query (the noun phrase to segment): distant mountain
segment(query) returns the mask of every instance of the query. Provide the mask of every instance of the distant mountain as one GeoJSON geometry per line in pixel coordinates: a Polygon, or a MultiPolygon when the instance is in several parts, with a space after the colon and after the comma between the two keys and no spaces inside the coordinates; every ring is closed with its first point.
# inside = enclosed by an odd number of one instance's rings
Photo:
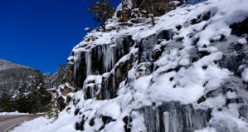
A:
{"type": "Polygon", "coordinates": [[[5,70],[17,68],[27,68],[29,67],[25,66],[17,64],[11,62],[6,60],[0,59],[0,71],[5,70]]]}
{"type": "Polygon", "coordinates": [[[12,93],[14,93],[20,86],[21,85],[25,82],[29,80],[30,75],[34,74],[36,70],[29,68],[29,67],[17,64],[4,60],[0,59],[0,90],[6,90],[12,93]]]}
{"type": "Polygon", "coordinates": [[[51,100],[51,94],[46,90],[50,84],[50,81],[46,80],[48,76],[47,76],[43,74],[39,71],[28,67],[17,64],[4,60],[0,60],[0,112],[8,112],[17,111],[27,113],[45,112],[48,108],[51,100]]]}

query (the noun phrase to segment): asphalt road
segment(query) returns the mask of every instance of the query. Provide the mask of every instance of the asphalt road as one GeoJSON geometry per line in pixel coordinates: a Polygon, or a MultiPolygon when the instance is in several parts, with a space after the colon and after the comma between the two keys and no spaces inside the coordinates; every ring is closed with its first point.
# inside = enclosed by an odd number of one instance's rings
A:
{"type": "Polygon", "coordinates": [[[7,132],[15,127],[20,124],[24,122],[24,121],[28,121],[36,118],[41,116],[43,115],[23,115],[15,116],[17,115],[11,116],[7,115],[9,116],[0,116],[0,132],[7,132]]]}

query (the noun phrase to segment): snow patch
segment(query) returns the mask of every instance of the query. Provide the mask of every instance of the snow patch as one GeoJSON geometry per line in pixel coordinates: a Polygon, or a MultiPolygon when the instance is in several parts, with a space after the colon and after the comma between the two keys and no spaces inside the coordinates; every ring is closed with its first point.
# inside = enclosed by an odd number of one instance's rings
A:
{"type": "Polygon", "coordinates": [[[0,116],[4,116],[13,115],[29,115],[29,113],[21,113],[17,111],[13,112],[0,112],[0,116]]]}
{"type": "Polygon", "coordinates": [[[242,80],[246,82],[248,82],[248,68],[244,69],[244,70],[241,75],[242,76],[242,80]]]}

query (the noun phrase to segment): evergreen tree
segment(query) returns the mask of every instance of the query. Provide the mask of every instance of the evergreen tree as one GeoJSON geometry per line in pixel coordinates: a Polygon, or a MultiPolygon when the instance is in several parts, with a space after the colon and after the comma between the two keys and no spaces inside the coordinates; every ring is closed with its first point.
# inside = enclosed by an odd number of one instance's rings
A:
{"type": "Polygon", "coordinates": [[[53,87],[57,87],[61,84],[63,84],[65,79],[64,79],[66,72],[67,65],[65,64],[60,64],[56,72],[53,76],[53,78],[51,82],[53,86],[53,87]]]}
{"type": "Polygon", "coordinates": [[[20,92],[17,97],[15,101],[15,108],[14,106],[15,110],[16,110],[20,112],[31,112],[30,109],[32,109],[28,107],[30,107],[29,104],[30,104],[27,95],[26,97],[24,93],[20,92]]]}
{"type": "Polygon", "coordinates": [[[115,11],[115,9],[111,7],[110,2],[107,0],[101,0],[99,1],[95,0],[91,0],[92,4],[89,9],[89,11],[95,15],[94,19],[96,23],[100,23],[101,27],[102,27],[103,31],[106,31],[106,26],[105,22],[112,17],[115,11]]]}
{"type": "Polygon", "coordinates": [[[44,87],[49,88],[47,89],[52,88],[53,88],[53,81],[52,83],[53,79],[53,76],[55,75],[48,73],[44,73],[46,74],[43,74],[44,83],[45,83],[44,87]]]}
{"type": "Polygon", "coordinates": [[[8,91],[1,88],[0,95],[0,111],[12,111],[12,107],[11,96],[8,91]]]}
{"type": "Polygon", "coordinates": [[[34,109],[35,108],[34,112],[46,111],[47,107],[47,106],[51,101],[51,95],[47,90],[47,88],[44,80],[45,76],[40,72],[38,70],[35,76],[34,75],[33,81],[34,82],[30,83],[34,85],[31,87],[31,101],[32,101],[31,103],[35,105],[34,109]]]}
{"type": "MultiPolygon", "coordinates": [[[[44,112],[48,109],[47,108],[51,101],[51,95],[47,90],[47,88],[49,88],[51,82],[46,82],[46,76],[41,73],[41,72],[28,69],[16,69],[12,70],[8,70],[6,71],[3,77],[9,78],[6,80],[8,81],[6,85],[4,84],[0,85],[0,111],[10,112],[13,111],[26,112],[33,113],[40,112],[44,112]],[[15,89],[14,91],[10,91],[9,89],[15,89]]],[[[6,83],[6,81],[3,82],[6,83]]],[[[1,78],[1,73],[0,76],[1,78]]]]}
{"type": "Polygon", "coordinates": [[[44,81],[44,75],[38,71],[36,71],[36,72],[28,77],[29,79],[29,81],[27,81],[21,85],[21,86],[18,90],[18,94],[17,94],[15,103],[16,105],[16,110],[18,110],[20,112],[26,112],[33,113],[40,112],[44,112],[46,111],[48,106],[51,101],[51,94],[47,91],[47,87],[45,87],[46,85],[44,81]]]}

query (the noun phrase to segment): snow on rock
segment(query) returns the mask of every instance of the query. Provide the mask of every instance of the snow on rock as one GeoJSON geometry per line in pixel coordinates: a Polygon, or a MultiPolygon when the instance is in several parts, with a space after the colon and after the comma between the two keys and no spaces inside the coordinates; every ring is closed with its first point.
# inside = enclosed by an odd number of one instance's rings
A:
{"type": "Polygon", "coordinates": [[[215,132],[217,131],[213,128],[208,128],[210,127],[206,128],[205,128],[201,130],[197,130],[193,132],[215,132]]]}
{"type": "Polygon", "coordinates": [[[226,98],[222,95],[218,95],[217,97],[209,98],[207,100],[202,103],[198,105],[195,105],[195,108],[202,109],[215,108],[215,109],[223,107],[226,103],[226,98]]]}
{"type": "Polygon", "coordinates": [[[120,115],[121,111],[120,110],[120,106],[115,102],[112,102],[108,103],[104,105],[101,107],[100,106],[100,110],[99,112],[103,115],[111,117],[114,119],[117,119],[120,115]]]}
{"type": "Polygon", "coordinates": [[[237,41],[241,44],[247,44],[247,40],[245,38],[241,38],[237,41]]]}
{"type": "Polygon", "coordinates": [[[136,113],[135,111],[131,113],[131,118],[132,116],[133,120],[131,124],[132,129],[131,127],[131,129],[135,132],[142,132],[140,131],[145,132],[146,132],[146,126],[144,124],[144,119],[142,115],[137,112],[136,113]]]}
{"type": "Polygon", "coordinates": [[[210,121],[211,126],[212,125],[217,127],[215,128],[217,132],[221,131],[224,128],[227,132],[231,132],[235,131],[242,132],[248,131],[247,124],[248,123],[244,121],[238,118],[239,117],[231,116],[234,115],[228,112],[229,111],[224,110],[223,112],[220,112],[214,111],[213,114],[214,119],[213,117],[210,121]],[[217,125],[220,124],[222,125],[217,125]]]}
{"type": "Polygon", "coordinates": [[[248,112],[247,97],[248,93],[246,84],[248,80],[247,37],[240,27],[248,29],[246,21],[248,12],[248,0],[208,0],[204,1],[198,0],[192,0],[178,8],[169,12],[163,16],[155,18],[155,27],[149,21],[137,24],[133,23],[131,25],[123,23],[113,22],[109,22],[106,26],[108,30],[105,32],[94,30],[86,35],[83,41],[73,48],[71,56],[68,58],[69,64],[68,84],[74,88],[75,93],[68,92],[66,96],[61,88],[60,95],[64,97],[69,96],[73,99],[67,103],[67,107],[60,113],[58,119],[42,127],[37,127],[37,130],[50,131],[56,130],[65,131],[81,131],[90,132],[94,131],[121,132],[127,131],[142,132],[164,131],[169,132],[185,131],[206,132],[243,132],[248,130],[248,112]]]}
{"type": "Polygon", "coordinates": [[[246,68],[242,73],[242,80],[243,80],[247,82],[248,82],[248,68],[246,68]]]}

